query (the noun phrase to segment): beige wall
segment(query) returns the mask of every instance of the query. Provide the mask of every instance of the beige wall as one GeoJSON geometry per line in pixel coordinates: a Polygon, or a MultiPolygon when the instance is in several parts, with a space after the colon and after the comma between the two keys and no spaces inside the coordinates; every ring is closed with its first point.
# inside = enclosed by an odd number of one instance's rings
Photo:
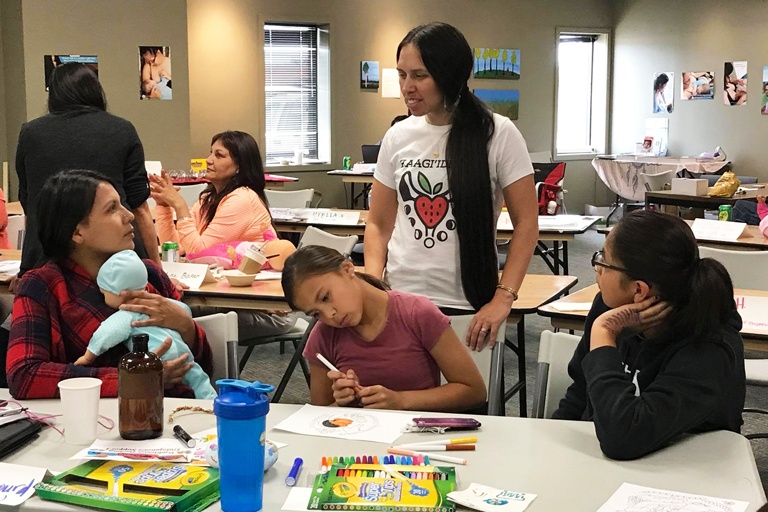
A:
{"type": "Polygon", "coordinates": [[[22,17],[21,0],[0,1],[0,21],[2,21],[2,39],[3,83],[2,111],[4,115],[2,145],[3,161],[9,161],[10,166],[9,173],[10,190],[4,191],[8,200],[16,199],[17,182],[13,166],[18,129],[26,119],[26,108],[24,88],[24,63],[22,17]]]}
{"type": "Polygon", "coordinates": [[[768,172],[765,163],[768,158],[768,147],[765,143],[768,132],[768,117],[759,114],[762,83],[762,67],[768,64],[768,33],[765,29],[765,21],[768,17],[768,4],[761,2],[745,2],[728,3],[717,0],[680,0],[673,2],[658,0],[619,1],[616,11],[614,71],[612,152],[632,150],[634,142],[642,139],[645,119],[651,117],[653,73],[674,71],[674,110],[669,116],[669,155],[697,155],[704,151],[712,151],[718,144],[725,149],[738,174],[757,176],[768,182],[768,172]],[[722,99],[723,67],[724,61],[748,60],[748,103],[742,106],[725,106],[722,99]],[[680,100],[681,71],[715,71],[715,100],[680,100]]]}
{"type": "MultiPolygon", "coordinates": [[[[331,32],[332,164],[313,172],[291,173],[289,168],[271,168],[272,172],[289,173],[301,178],[293,188],[315,187],[324,193],[323,206],[344,205],[344,192],[339,178],[325,176],[326,169],[339,167],[344,154],[360,159],[360,144],[376,142],[382,137],[394,116],[406,112],[401,99],[382,99],[380,92],[359,90],[359,65],[361,60],[378,60],[381,68],[395,67],[396,46],[411,27],[438,19],[458,26],[473,46],[521,48],[522,79],[515,82],[475,81],[470,87],[520,89],[520,118],[516,123],[525,137],[531,151],[552,150],[553,132],[555,57],[555,27],[611,27],[612,13],[609,0],[548,0],[537,2],[518,0],[469,1],[465,0],[283,0],[279,2],[272,0],[188,0],[190,92],[191,148],[196,154],[207,154],[211,135],[223,129],[247,130],[262,141],[263,82],[261,78],[263,55],[261,24],[265,21],[329,22],[331,32]],[[211,69],[225,69],[224,74],[210,73],[211,69]]],[[[596,194],[605,197],[604,187],[597,183],[589,161],[568,162],[566,199],[572,210],[580,212],[585,202],[593,202],[596,194]]]]}
{"type": "MultiPolygon", "coordinates": [[[[189,111],[186,0],[165,0],[161,2],[146,0],[119,1],[85,0],[22,0],[23,50],[23,67],[8,58],[11,49],[5,47],[4,79],[9,97],[8,83],[12,82],[18,97],[6,104],[11,112],[7,124],[8,153],[13,155],[21,122],[46,114],[46,97],[42,57],[47,54],[94,54],[99,56],[99,76],[107,95],[109,112],[133,121],[143,142],[147,159],[161,160],[167,168],[189,165],[189,111]],[[159,45],[171,47],[173,82],[173,101],[139,101],[138,62],[138,45],[159,45]],[[9,79],[23,71],[23,80],[9,79]]],[[[4,16],[4,30],[9,26],[4,16]]]]}

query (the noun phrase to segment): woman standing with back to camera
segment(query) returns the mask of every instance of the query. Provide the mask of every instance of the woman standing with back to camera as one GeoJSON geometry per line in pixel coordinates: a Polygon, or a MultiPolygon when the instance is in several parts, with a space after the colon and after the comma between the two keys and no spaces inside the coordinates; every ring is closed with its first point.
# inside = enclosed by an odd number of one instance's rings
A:
{"type": "Polygon", "coordinates": [[[397,65],[402,93],[407,107],[413,115],[391,127],[384,138],[378,160],[365,232],[365,265],[368,273],[380,278],[386,272],[386,279],[394,290],[424,295],[449,314],[476,313],[468,331],[466,341],[470,347],[480,349],[487,340],[491,347],[495,342],[497,330],[508,315],[524,277],[538,237],[537,208],[531,162],[522,135],[509,119],[491,112],[468,88],[467,83],[473,68],[472,50],[464,37],[456,28],[444,23],[431,23],[411,29],[397,49],[397,65]],[[500,280],[495,242],[497,220],[504,200],[516,230],[509,246],[509,255],[500,280]]]}
{"type": "Polygon", "coordinates": [[[38,195],[47,179],[60,170],[77,169],[90,169],[103,175],[114,183],[123,205],[135,215],[134,225],[137,229],[136,250],[140,257],[151,259],[159,264],[160,260],[156,250],[157,238],[151,212],[146,202],[150,195],[149,185],[144,163],[143,147],[135,128],[129,121],[108,113],[105,93],[94,71],[83,63],[66,63],[55,68],[49,80],[48,114],[24,124],[20,131],[16,155],[16,169],[19,179],[19,198],[26,215],[26,233],[23,246],[20,276],[27,271],[42,265],[44,257],[38,234],[37,203],[38,195]]]}

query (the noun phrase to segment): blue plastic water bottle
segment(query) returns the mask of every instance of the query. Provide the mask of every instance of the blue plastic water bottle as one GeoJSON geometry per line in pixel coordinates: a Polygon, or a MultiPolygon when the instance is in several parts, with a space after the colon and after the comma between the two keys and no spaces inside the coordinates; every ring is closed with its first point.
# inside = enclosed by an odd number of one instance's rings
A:
{"type": "Polygon", "coordinates": [[[220,481],[221,509],[225,512],[256,512],[262,509],[266,416],[269,410],[269,400],[265,393],[274,391],[274,386],[257,382],[252,383],[233,379],[222,379],[215,382],[219,388],[219,394],[214,400],[214,413],[217,418],[218,450],[220,481]]]}

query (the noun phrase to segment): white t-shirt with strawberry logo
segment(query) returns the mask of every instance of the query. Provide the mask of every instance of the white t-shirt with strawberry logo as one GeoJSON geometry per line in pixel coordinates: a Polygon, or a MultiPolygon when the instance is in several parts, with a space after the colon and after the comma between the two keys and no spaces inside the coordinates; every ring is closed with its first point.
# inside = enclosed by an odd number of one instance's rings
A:
{"type": "MultiPolygon", "coordinates": [[[[394,290],[428,296],[437,306],[461,309],[472,309],[464,294],[461,282],[459,248],[455,221],[450,203],[450,193],[445,162],[445,149],[450,126],[434,126],[427,123],[425,116],[412,116],[390,127],[383,139],[374,176],[382,184],[397,191],[398,208],[394,231],[388,245],[386,273],[387,279],[394,290]]],[[[507,118],[494,113],[495,131],[489,147],[489,162],[494,210],[498,218],[503,202],[503,189],[533,171],[525,142],[517,127],[507,118]]]]}

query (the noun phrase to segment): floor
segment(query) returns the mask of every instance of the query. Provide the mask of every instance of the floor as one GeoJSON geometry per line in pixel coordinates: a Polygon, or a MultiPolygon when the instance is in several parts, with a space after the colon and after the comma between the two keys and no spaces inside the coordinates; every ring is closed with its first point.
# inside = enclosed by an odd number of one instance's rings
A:
{"type": "MultiPolygon", "coordinates": [[[[277,384],[292,355],[292,347],[287,347],[285,354],[281,355],[276,344],[257,348],[244,369],[241,377],[247,380],[257,380],[277,384]]],[[[602,248],[604,236],[591,230],[576,238],[569,246],[569,259],[571,275],[577,276],[579,280],[573,291],[594,284],[594,272],[589,262],[593,252],[602,248]]],[[[525,319],[527,384],[528,394],[527,407],[530,412],[531,402],[530,394],[533,389],[535,377],[535,366],[538,350],[538,340],[541,332],[546,329],[551,329],[548,319],[534,315],[529,315],[525,319]]],[[[281,403],[306,403],[309,398],[307,386],[300,372],[297,368],[282,398],[281,403]]],[[[757,464],[764,486],[768,483],[768,439],[751,441],[757,464]]],[[[746,407],[768,409],[768,389],[755,386],[747,386],[746,407]]],[[[744,414],[745,424],[742,433],[768,432],[768,415],[754,414],[744,414]]],[[[507,387],[517,380],[517,360],[511,350],[507,350],[505,355],[506,381],[507,387]]],[[[520,411],[518,397],[516,395],[506,403],[506,412],[507,416],[518,416],[520,411]]],[[[534,257],[529,267],[529,273],[549,273],[548,269],[538,257],[534,257]]]]}

